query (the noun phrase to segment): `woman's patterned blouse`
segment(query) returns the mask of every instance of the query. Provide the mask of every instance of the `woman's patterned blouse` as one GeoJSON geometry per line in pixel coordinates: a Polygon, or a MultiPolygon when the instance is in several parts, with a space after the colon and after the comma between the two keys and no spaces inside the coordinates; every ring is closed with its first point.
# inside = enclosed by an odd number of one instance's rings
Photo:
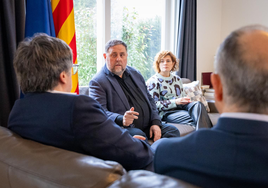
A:
{"type": "Polygon", "coordinates": [[[147,82],[146,81],[147,88],[152,97],[155,100],[161,119],[165,112],[165,111],[173,109],[177,107],[176,102],[175,104],[175,99],[183,97],[187,96],[186,95],[183,89],[183,85],[180,77],[176,75],[170,73],[170,77],[164,77],[157,73],[150,78],[149,78],[147,82]]]}

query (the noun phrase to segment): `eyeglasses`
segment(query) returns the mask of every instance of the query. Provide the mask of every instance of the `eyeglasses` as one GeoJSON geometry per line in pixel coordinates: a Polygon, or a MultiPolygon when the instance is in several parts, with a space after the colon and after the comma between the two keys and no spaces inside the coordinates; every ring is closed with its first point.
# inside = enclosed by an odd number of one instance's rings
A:
{"type": "Polygon", "coordinates": [[[174,62],[171,61],[160,61],[161,64],[165,64],[163,63],[170,64],[174,62]]]}
{"type": "Polygon", "coordinates": [[[79,64],[73,64],[72,67],[72,75],[75,75],[78,71],[79,64]]]}

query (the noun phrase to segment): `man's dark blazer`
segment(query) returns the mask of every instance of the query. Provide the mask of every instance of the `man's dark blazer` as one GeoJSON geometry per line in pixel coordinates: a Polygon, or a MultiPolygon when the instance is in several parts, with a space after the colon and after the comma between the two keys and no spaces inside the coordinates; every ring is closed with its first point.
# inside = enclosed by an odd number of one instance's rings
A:
{"type": "Polygon", "coordinates": [[[180,138],[170,138],[162,141],[159,145],[156,150],[154,162],[155,172],[177,178],[202,187],[268,187],[268,122],[233,118],[221,117],[216,126],[210,129],[201,129],[190,135],[180,138]]]}
{"type": "MultiPolygon", "coordinates": [[[[93,97],[94,99],[98,101],[105,110],[109,117],[110,117],[114,122],[118,115],[122,115],[131,108],[125,95],[124,92],[115,77],[111,75],[109,70],[107,68],[105,64],[101,71],[96,74],[92,79],[89,84],[89,96],[93,97]]],[[[157,120],[161,121],[156,107],[155,102],[149,93],[146,86],[144,79],[140,73],[135,69],[129,66],[127,66],[125,71],[128,72],[134,82],[137,86],[140,93],[142,93],[147,102],[149,107],[151,111],[150,118],[150,122],[157,119],[157,120]]]]}
{"type": "Polygon", "coordinates": [[[29,139],[49,145],[72,151],[90,155],[106,160],[111,160],[116,161],[123,165],[127,170],[143,168],[152,162],[153,158],[153,153],[148,145],[143,141],[131,137],[128,132],[122,129],[109,118],[98,102],[88,96],[57,93],[46,93],[27,93],[24,98],[16,101],[10,114],[8,128],[23,137],[29,139]]]}

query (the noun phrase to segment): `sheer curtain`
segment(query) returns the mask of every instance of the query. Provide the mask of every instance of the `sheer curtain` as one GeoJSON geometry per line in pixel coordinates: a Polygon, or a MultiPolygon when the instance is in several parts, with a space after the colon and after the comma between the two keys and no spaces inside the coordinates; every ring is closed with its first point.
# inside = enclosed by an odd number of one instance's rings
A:
{"type": "Polygon", "coordinates": [[[196,80],[196,0],[179,0],[177,6],[179,10],[178,16],[179,16],[177,35],[176,55],[179,60],[180,58],[179,70],[177,73],[180,77],[185,78],[187,78],[193,81],[196,80]]]}
{"type": "Polygon", "coordinates": [[[0,64],[0,122],[0,126],[7,126],[8,117],[13,105],[15,100],[19,98],[19,87],[16,78],[13,66],[13,56],[19,42],[24,39],[25,15],[25,4],[24,0],[1,0],[0,3],[0,64]]]}

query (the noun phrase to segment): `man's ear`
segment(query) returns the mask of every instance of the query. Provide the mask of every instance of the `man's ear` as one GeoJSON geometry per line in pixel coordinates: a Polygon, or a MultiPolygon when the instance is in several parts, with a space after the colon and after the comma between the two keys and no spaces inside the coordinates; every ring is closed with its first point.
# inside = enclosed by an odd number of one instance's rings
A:
{"type": "Polygon", "coordinates": [[[107,57],[105,52],[104,54],[103,52],[103,56],[106,61],[106,57],[107,57]]]}
{"type": "Polygon", "coordinates": [[[67,82],[67,73],[64,71],[60,73],[59,82],[62,84],[66,84],[67,82]]]}
{"type": "Polygon", "coordinates": [[[217,102],[222,102],[223,98],[223,92],[222,83],[219,75],[217,74],[213,74],[215,73],[211,74],[211,82],[213,86],[214,91],[215,89],[214,97],[215,95],[215,100],[219,101],[217,102]]]}

